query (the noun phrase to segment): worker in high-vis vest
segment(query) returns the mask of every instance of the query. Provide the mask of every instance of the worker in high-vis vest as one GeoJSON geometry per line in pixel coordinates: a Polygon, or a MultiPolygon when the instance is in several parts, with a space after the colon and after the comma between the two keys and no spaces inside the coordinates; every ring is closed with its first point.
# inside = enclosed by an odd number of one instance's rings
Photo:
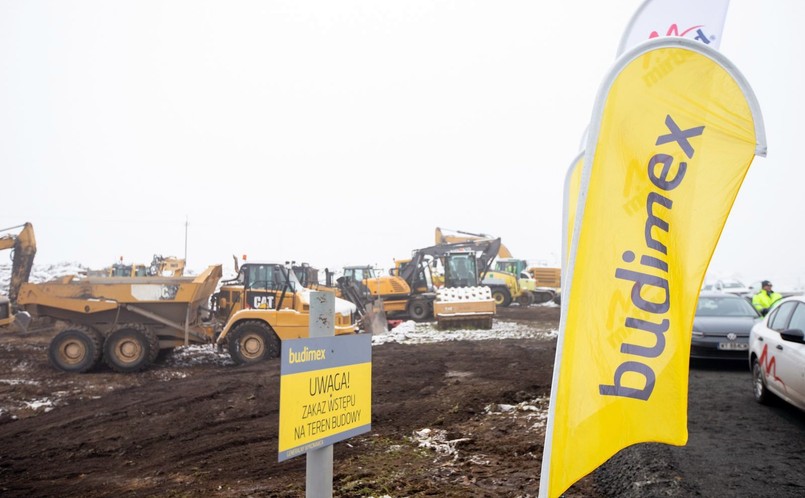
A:
{"type": "Polygon", "coordinates": [[[782,295],[772,290],[772,283],[765,279],[761,284],[761,289],[753,296],[752,301],[753,305],[761,315],[765,316],[776,301],[782,299],[782,295]]]}

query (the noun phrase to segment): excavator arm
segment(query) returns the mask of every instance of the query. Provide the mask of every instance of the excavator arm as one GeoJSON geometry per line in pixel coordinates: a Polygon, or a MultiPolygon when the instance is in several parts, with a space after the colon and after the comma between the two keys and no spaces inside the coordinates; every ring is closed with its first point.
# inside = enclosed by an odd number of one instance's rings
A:
{"type": "Polygon", "coordinates": [[[411,261],[400,269],[400,276],[411,284],[426,257],[441,258],[452,252],[464,251],[477,253],[479,280],[483,280],[501,246],[500,238],[494,239],[474,239],[466,241],[451,243],[442,243],[414,251],[411,261]]]}
{"type": "Polygon", "coordinates": [[[0,236],[0,250],[5,249],[12,249],[12,269],[8,296],[12,306],[16,306],[17,297],[19,293],[21,286],[28,281],[31,272],[36,251],[36,242],[33,227],[31,223],[24,224],[4,229],[0,229],[0,233],[8,232],[19,228],[23,228],[17,235],[9,234],[0,236]]]}
{"type": "MultiPolygon", "coordinates": [[[[438,245],[487,240],[493,240],[496,238],[487,234],[480,234],[456,230],[444,229],[437,227],[435,230],[435,244],[438,245]]],[[[496,256],[503,258],[512,258],[513,256],[506,246],[501,243],[497,251],[496,256]]]]}

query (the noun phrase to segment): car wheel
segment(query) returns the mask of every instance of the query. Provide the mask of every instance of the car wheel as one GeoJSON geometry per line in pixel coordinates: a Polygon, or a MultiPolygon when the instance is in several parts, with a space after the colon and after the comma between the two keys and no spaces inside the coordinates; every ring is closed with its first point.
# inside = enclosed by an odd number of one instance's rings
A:
{"type": "Polygon", "coordinates": [[[755,400],[759,403],[764,404],[770,404],[772,394],[767,389],[762,369],[756,358],[753,362],[752,370],[753,382],[753,391],[755,400]]]}

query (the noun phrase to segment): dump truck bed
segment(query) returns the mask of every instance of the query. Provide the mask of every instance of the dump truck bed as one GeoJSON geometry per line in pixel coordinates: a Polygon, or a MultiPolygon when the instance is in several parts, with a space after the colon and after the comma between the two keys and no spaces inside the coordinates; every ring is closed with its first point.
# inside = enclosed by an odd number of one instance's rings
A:
{"type": "Polygon", "coordinates": [[[198,322],[200,308],[205,307],[215,289],[222,274],[221,265],[212,265],[196,277],[88,277],[66,276],[49,282],[23,285],[18,298],[19,306],[34,316],[42,316],[95,326],[104,324],[132,322],[159,325],[182,330],[198,322]]]}

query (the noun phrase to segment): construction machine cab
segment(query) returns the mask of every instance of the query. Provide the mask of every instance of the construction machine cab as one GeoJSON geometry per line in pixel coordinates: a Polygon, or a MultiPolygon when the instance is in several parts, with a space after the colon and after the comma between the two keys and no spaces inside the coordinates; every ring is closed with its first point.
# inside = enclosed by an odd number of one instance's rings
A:
{"type": "Polygon", "coordinates": [[[519,276],[526,270],[527,265],[525,260],[513,258],[498,258],[495,262],[495,270],[508,273],[519,276]]]}
{"type": "Polygon", "coordinates": [[[312,267],[307,263],[302,263],[299,265],[293,265],[292,269],[297,278],[302,286],[308,288],[319,284],[318,269],[312,267]]]}
{"type": "Polygon", "coordinates": [[[213,296],[213,307],[218,315],[227,318],[237,311],[244,309],[271,309],[278,310],[284,307],[293,308],[295,303],[289,301],[295,299],[297,291],[303,288],[293,271],[278,263],[253,263],[249,262],[240,266],[237,277],[233,280],[224,282],[219,292],[213,296]]]}
{"type": "Polygon", "coordinates": [[[449,252],[444,257],[444,285],[449,288],[452,287],[473,287],[478,285],[478,274],[476,260],[476,256],[474,252],[449,252]]]}
{"type": "Polygon", "coordinates": [[[361,282],[380,277],[379,272],[374,268],[370,266],[350,266],[348,267],[344,267],[343,274],[344,277],[348,277],[357,282],[361,282]]]}
{"type": "Polygon", "coordinates": [[[127,265],[123,263],[115,263],[109,270],[109,277],[143,277],[148,276],[148,268],[144,265],[127,265]]]}
{"type": "Polygon", "coordinates": [[[274,291],[279,290],[283,290],[289,287],[293,291],[298,283],[295,274],[288,271],[283,265],[273,263],[269,264],[253,263],[247,263],[242,266],[239,273],[243,273],[243,279],[245,290],[253,289],[270,290],[274,291]]]}

